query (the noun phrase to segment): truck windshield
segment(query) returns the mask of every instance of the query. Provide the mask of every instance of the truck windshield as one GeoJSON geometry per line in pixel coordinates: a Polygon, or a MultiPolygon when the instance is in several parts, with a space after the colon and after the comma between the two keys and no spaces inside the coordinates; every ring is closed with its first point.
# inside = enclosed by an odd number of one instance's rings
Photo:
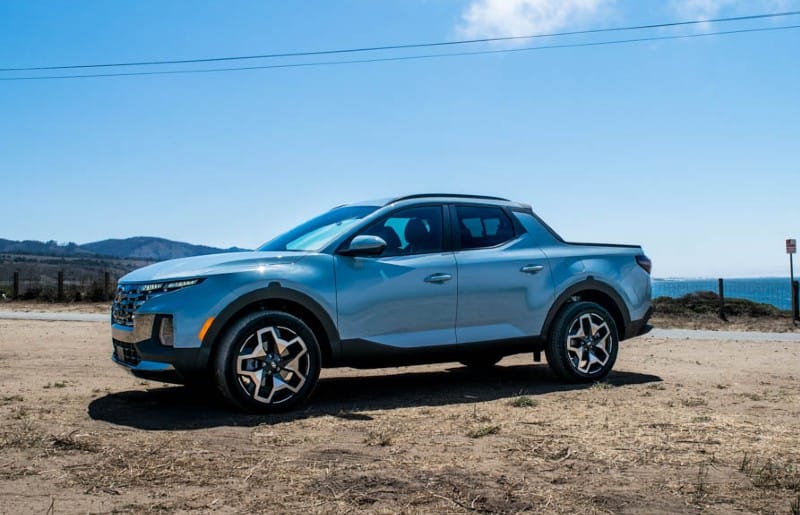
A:
{"type": "Polygon", "coordinates": [[[257,249],[261,251],[301,251],[314,252],[319,251],[347,230],[352,225],[376,210],[377,206],[343,206],[327,212],[306,222],[264,244],[257,249]]]}

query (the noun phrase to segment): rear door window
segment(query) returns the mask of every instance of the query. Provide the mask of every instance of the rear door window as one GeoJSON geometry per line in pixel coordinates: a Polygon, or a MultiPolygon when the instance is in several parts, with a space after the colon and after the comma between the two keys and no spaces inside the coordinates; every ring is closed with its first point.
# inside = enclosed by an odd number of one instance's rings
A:
{"type": "Polygon", "coordinates": [[[503,209],[491,206],[456,206],[457,223],[456,236],[459,240],[461,250],[492,247],[500,245],[511,240],[516,236],[513,224],[503,209]]]}

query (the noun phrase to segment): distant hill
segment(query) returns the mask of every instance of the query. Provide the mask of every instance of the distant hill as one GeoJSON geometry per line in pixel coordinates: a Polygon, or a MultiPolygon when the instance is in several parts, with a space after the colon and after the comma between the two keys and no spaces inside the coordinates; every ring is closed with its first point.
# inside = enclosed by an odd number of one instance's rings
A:
{"type": "Polygon", "coordinates": [[[174,241],[162,238],[150,237],[135,237],[124,239],[108,239],[79,246],[95,254],[123,258],[129,258],[150,259],[158,261],[224,252],[233,252],[245,250],[240,248],[234,247],[223,249],[207,246],[174,241]]]}
{"type": "Polygon", "coordinates": [[[174,241],[162,238],[152,237],[134,237],[125,239],[109,239],[80,245],[71,242],[62,246],[54,241],[43,242],[30,240],[18,241],[0,239],[0,253],[68,257],[97,257],[102,256],[129,259],[137,259],[158,261],[224,252],[233,252],[246,250],[235,247],[225,249],[174,241]]]}
{"type": "Polygon", "coordinates": [[[84,249],[80,246],[71,242],[65,245],[61,245],[54,241],[45,242],[30,240],[18,241],[8,240],[0,238],[0,253],[28,254],[50,256],[67,256],[71,257],[88,256],[92,255],[92,252],[84,249]]]}

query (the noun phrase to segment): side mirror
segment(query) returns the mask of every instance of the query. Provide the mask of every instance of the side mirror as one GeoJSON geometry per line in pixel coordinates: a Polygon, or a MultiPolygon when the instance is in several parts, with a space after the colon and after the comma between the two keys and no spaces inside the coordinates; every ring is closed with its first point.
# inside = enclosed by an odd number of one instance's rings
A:
{"type": "Polygon", "coordinates": [[[381,254],[387,245],[386,241],[381,237],[372,235],[358,235],[352,239],[348,246],[340,250],[339,254],[348,256],[369,255],[373,256],[381,254]]]}

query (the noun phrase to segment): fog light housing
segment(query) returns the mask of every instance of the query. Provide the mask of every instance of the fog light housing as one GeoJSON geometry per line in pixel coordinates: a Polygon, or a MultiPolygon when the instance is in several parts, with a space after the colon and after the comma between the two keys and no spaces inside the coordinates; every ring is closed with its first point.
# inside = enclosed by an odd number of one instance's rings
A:
{"type": "Polygon", "coordinates": [[[173,318],[170,314],[162,317],[160,322],[159,333],[159,338],[161,345],[169,347],[173,347],[174,343],[174,335],[173,318]]]}

